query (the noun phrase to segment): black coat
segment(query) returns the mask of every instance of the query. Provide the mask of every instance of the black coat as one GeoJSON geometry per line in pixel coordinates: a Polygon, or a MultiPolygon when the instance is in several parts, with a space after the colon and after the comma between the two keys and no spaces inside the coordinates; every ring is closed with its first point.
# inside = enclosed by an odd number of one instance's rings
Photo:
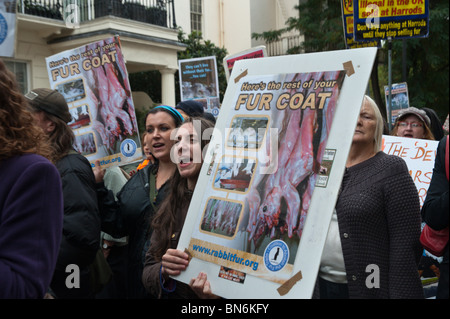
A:
{"type": "MultiPolygon", "coordinates": [[[[423,221],[433,229],[437,230],[441,230],[449,226],[449,183],[446,176],[445,163],[445,157],[446,137],[440,141],[437,149],[437,153],[431,182],[427,192],[427,196],[422,208],[422,215],[423,221]]],[[[437,297],[441,297],[448,298],[449,294],[448,286],[449,268],[449,248],[447,243],[440,268],[440,282],[437,297]]]]}
{"type": "Polygon", "coordinates": [[[86,158],[79,154],[70,154],[60,160],[56,165],[61,177],[63,190],[64,207],[63,230],[63,238],[56,268],[65,267],[69,264],[76,264],[81,267],[91,265],[99,248],[100,236],[100,217],[97,202],[97,197],[95,183],[95,178],[90,164],[86,158]]]}
{"type": "Polygon", "coordinates": [[[126,265],[127,278],[123,279],[127,282],[127,298],[141,298],[148,297],[141,280],[145,254],[149,246],[151,234],[151,222],[157,207],[163,200],[168,183],[164,184],[157,192],[156,199],[152,204],[150,201],[150,189],[151,187],[150,176],[155,174],[155,166],[149,165],[135,174],[130,179],[117,194],[117,200],[115,200],[113,193],[105,188],[102,184],[98,184],[99,205],[102,217],[102,230],[107,233],[117,238],[128,236],[128,244],[125,248],[121,257],[126,265]]]}
{"type": "Polygon", "coordinates": [[[94,293],[90,266],[94,261],[99,248],[101,225],[96,193],[95,178],[89,161],[83,156],[74,152],[66,156],[56,163],[62,182],[64,206],[63,227],[63,234],[55,270],[50,286],[57,298],[69,299],[74,298],[92,298],[94,293]],[[67,279],[73,275],[73,279],[79,279],[79,287],[73,289],[67,286],[67,279]],[[73,268],[74,265],[78,267],[78,271],[73,268]]]}

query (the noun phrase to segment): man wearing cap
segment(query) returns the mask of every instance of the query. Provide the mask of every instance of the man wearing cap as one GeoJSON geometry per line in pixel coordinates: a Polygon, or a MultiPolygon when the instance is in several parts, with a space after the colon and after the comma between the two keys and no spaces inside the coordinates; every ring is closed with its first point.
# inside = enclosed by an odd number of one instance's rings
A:
{"type": "Polygon", "coordinates": [[[59,252],[57,264],[50,287],[56,297],[65,299],[74,298],[94,298],[94,293],[91,281],[91,274],[90,267],[93,263],[99,249],[100,237],[100,221],[95,184],[95,178],[90,164],[85,157],[74,151],[73,146],[75,138],[71,128],[68,124],[72,119],[67,103],[62,95],[57,91],[44,88],[37,88],[25,95],[31,107],[31,110],[36,121],[46,134],[56,156],[56,165],[62,180],[64,204],[63,237],[59,252]]]}
{"type": "Polygon", "coordinates": [[[425,139],[434,140],[434,136],[430,129],[431,125],[431,120],[427,115],[425,111],[419,109],[414,107],[410,107],[400,111],[396,120],[395,125],[391,133],[391,135],[395,136],[420,139],[425,139]]]}

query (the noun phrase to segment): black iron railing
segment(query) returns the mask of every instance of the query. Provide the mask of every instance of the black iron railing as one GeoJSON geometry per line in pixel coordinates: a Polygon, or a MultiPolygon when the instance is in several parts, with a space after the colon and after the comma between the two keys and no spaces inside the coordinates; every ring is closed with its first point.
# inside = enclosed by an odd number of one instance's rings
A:
{"type": "Polygon", "coordinates": [[[156,25],[174,29],[177,27],[176,23],[174,5],[174,0],[18,0],[18,12],[38,16],[65,21],[70,19],[70,23],[74,22],[74,17],[79,22],[87,21],[109,15],[156,25]]]}

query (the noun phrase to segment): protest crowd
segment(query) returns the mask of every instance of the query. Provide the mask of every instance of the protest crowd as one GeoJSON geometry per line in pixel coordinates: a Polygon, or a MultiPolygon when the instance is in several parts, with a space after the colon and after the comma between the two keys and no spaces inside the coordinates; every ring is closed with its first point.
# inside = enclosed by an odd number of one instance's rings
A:
{"type": "MultiPolygon", "coordinates": [[[[214,127],[216,119],[196,101],[184,101],[175,106],[160,105],[150,110],[146,116],[142,145],[144,156],[131,175],[118,166],[103,168],[98,161],[93,169],[88,160],[74,149],[74,133],[68,124],[72,119],[65,98],[57,91],[45,88],[36,88],[24,95],[20,91],[14,76],[0,59],[0,298],[95,299],[170,299],[221,298],[216,295],[206,273],[200,272],[188,285],[173,279],[188,267],[191,259],[186,251],[176,249],[203,162],[192,161],[196,154],[205,154],[209,141],[201,138],[205,131],[214,127]]],[[[399,112],[391,132],[386,132],[386,124],[376,104],[369,96],[364,96],[360,111],[345,171],[323,251],[313,298],[330,299],[343,298],[398,298],[425,299],[421,277],[430,272],[439,279],[435,298],[448,299],[448,134],[432,109],[410,107],[399,112]],[[420,206],[418,193],[404,160],[397,156],[385,154],[381,149],[383,134],[401,137],[439,141],[432,178],[424,205],[420,206]],[[420,240],[423,222],[435,230],[447,229],[447,242],[440,261],[427,255],[420,240]],[[361,265],[377,264],[382,269],[379,288],[369,289],[364,280],[357,280],[361,265]]]]}

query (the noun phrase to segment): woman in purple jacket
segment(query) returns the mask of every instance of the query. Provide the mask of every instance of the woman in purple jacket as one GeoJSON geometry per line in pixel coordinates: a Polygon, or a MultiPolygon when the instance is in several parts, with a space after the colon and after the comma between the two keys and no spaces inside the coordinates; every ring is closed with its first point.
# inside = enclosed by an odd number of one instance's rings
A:
{"type": "Polygon", "coordinates": [[[27,104],[17,87],[14,75],[6,69],[4,64],[0,59],[0,246],[0,298],[43,298],[51,280],[55,266],[62,234],[63,203],[61,181],[57,169],[48,159],[52,160],[51,152],[43,137],[43,132],[34,125],[33,117],[27,110],[27,104]]]}

